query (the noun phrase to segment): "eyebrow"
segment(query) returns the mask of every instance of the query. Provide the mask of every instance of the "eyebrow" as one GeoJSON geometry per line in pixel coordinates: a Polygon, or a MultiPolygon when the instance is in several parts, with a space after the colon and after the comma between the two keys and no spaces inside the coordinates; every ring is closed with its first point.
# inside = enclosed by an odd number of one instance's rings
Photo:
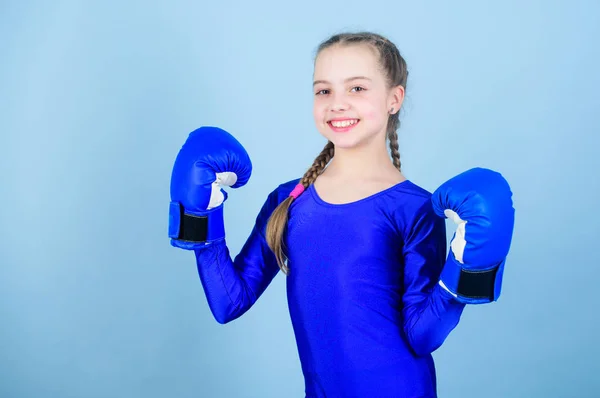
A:
{"type": "MultiPolygon", "coordinates": [[[[355,80],[359,80],[359,79],[372,81],[371,80],[371,79],[365,76],[353,76],[355,77],[351,77],[344,80],[345,83],[355,80]]],[[[328,84],[329,82],[325,80],[317,80],[313,82],[313,86],[323,83],[324,84],[328,84]]]]}

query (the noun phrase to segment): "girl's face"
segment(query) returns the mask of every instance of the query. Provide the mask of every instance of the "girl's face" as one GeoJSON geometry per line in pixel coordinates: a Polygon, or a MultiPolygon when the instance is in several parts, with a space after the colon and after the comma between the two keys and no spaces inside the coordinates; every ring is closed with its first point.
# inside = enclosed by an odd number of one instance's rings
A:
{"type": "Polygon", "coordinates": [[[390,109],[394,106],[394,113],[399,110],[404,94],[403,89],[388,90],[385,76],[380,68],[375,51],[367,45],[345,45],[331,47],[322,51],[316,59],[314,73],[314,94],[313,115],[318,130],[324,137],[333,142],[337,148],[349,148],[366,145],[379,140],[385,141],[387,123],[390,109]]]}

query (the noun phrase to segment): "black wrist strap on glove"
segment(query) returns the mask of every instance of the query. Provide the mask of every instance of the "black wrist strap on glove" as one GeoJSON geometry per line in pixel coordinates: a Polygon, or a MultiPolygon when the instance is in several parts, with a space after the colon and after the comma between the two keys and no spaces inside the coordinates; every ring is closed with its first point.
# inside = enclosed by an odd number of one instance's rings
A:
{"type": "Polygon", "coordinates": [[[172,246],[190,250],[201,248],[221,240],[225,237],[223,214],[223,205],[204,212],[186,212],[183,206],[178,202],[171,202],[169,210],[169,234],[172,246]]]}

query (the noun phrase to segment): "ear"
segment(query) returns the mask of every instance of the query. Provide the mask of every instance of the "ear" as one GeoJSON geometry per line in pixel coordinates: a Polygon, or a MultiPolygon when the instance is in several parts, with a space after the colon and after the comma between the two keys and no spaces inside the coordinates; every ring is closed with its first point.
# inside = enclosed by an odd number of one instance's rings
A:
{"type": "Polygon", "coordinates": [[[399,85],[391,89],[388,98],[388,104],[387,108],[390,110],[390,114],[397,113],[400,109],[402,105],[405,94],[405,88],[399,85]]]}

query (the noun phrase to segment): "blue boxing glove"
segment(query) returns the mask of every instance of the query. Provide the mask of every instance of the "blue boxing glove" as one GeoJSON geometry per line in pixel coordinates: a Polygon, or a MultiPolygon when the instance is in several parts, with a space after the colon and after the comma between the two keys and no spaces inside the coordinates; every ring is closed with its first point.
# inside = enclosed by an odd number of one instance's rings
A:
{"type": "Polygon", "coordinates": [[[497,172],[481,168],[475,168],[460,174],[441,185],[432,195],[433,208],[437,215],[451,219],[458,225],[451,243],[451,249],[441,275],[439,284],[452,294],[458,301],[468,304],[480,304],[496,301],[500,295],[505,261],[510,248],[514,226],[514,212],[511,190],[506,180],[497,172]]]}
{"type": "Polygon", "coordinates": [[[171,197],[169,212],[169,234],[172,246],[189,250],[200,249],[223,240],[225,236],[223,212],[223,204],[228,197],[222,186],[237,188],[246,184],[251,176],[252,166],[249,156],[244,148],[231,134],[217,127],[202,127],[190,133],[186,141],[177,155],[172,172],[170,189],[171,197]]]}

